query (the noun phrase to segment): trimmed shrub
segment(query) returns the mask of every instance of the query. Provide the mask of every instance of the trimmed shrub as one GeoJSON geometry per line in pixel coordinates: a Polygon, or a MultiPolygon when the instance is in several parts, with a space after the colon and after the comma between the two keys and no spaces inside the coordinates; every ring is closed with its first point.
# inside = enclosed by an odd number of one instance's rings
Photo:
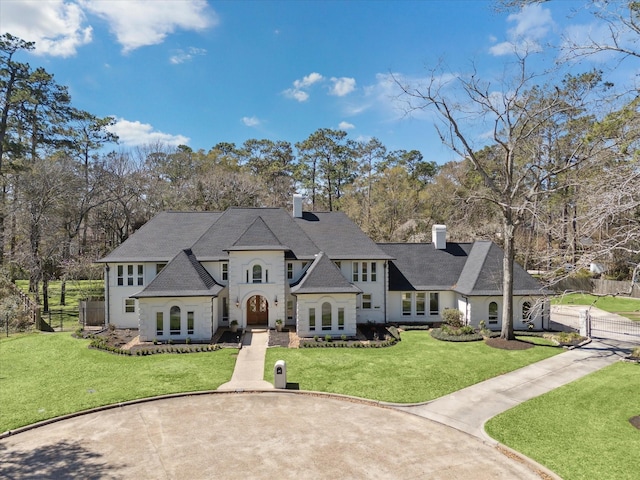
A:
{"type": "Polygon", "coordinates": [[[432,337],[438,340],[456,342],[463,342],[476,341],[483,340],[483,336],[479,333],[474,332],[473,333],[459,334],[451,334],[447,332],[443,327],[438,329],[432,329],[430,333],[432,337]]]}

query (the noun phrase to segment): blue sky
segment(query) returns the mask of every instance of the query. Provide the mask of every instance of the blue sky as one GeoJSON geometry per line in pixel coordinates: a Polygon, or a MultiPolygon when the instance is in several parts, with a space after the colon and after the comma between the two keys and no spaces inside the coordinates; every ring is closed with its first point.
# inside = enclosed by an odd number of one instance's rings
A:
{"type": "Polygon", "coordinates": [[[113,116],[118,120],[115,129],[125,149],[157,141],[207,150],[219,142],[233,142],[239,145],[251,138],[300,142],[319,128],[344,129],[352,139],[378,138],[390,149],[421,150],[426,160],[445,161],[454,157],[439,141],[430,115],[419,113],[407,116],[396,98],[399,93],[389,74],[415,83],[428,76],[428,70],[442,60],[451,72],[469,71],[473,62],[486,77],[498,75],[513,58],[514,45],[524,42],[536,48],[540,65],[551,65],[559,54],[547,44],[558,44],[565,35],[581,36],[598,28],[583,1],[555,1],[529,6],[522,11],[496,12],[494,1],[379,1],[303,1],[105,0],[0,0],[0,33],[8,32],[36,43],[36,51],[20,59],[53,73],[58,83],[68,86],[75,106],[99,116],[113,116]]]}

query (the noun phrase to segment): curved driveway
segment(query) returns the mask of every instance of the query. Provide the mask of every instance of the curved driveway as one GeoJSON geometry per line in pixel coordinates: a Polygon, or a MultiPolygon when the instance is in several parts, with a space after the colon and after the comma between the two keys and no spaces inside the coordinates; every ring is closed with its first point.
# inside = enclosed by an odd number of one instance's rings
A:
{"type": "Polygon", "coordinates": [[[28,479],[43,478],[124,479],[135,478],[158,479],[200,479],[345,478],[360,479],[391,478],[468,479],[541,479],[525,462],[519,462],[478,439],[454,429],[418,416],[374,404],[327,396],[272,391],[256,393],[217,393],[162,399],[124,406],[84,415],[21,432],[0,440],[0,477],[28,479]]]}

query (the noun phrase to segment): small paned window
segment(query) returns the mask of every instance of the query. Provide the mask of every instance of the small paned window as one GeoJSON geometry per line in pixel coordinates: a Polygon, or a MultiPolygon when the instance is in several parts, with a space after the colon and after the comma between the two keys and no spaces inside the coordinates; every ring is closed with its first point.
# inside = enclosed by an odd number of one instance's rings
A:
{"type": "Polygon", "coordinates": [[[187,313],[187,334],[192,335],[194,332],[194,312],[190,311],[188,312],[187,313]]]}
{"type": "Polygon", "coordinates": [[[117,268],[117,285],[119,286],[123,286],[124,284],[124,266],[122,265],[118,265],[117,268]]]}
{"type": "Polygon", "coordinates": [[[362,282],[367,282],[368,280],[368,266],[367,262],[362,262],[362,272],[361,279],[362,277],[362,282]]]}
{"type": "Polygon", "coordinates": [[[173,306],[170,310],[170,335],[179,335],[181,328],[181,314],[179,306],[173,306]]]}
{"type": "Polygon", "coordinates": [[[365,309],[371,309],[372,307],[372,294],[363,294],[362,297],[362,308],[365,309]]]}
{"type": "Polygon", "coordinates": [[[131,298],[127,298],[126,300],[125,298],[125,313],[135,313],[135,299],[131,298]]]}
{"type": "Polygon", "coordinates": [[[437,292],[433,292],[431,293],[430,294],[430,315],[435,316],[439,315],[439,295],[437,292]]]}
{"type": "Polygon", "coordinates": [[[315,330],[316,328],[315,309],[316,308],[309,308],[309,326],[310,330],[315,330]]]}
{"type": "Polygon", "coordinates": [[[322,330],[331,330],[332,322],[332,310],[330,302],[324,302],[322,305],[322,330]]]}
{"type": "Polygon", "coordinates": [[[343,307],[339,307],[338,310],[338,329],[340,330],[344,330],[344,309],[343,307]]]}
{"type": "Polygon", "coordinates": [[[377,281],[377,274],[376,270],[377,266],[376,262],[372,262],[371,264],[371,268],[370,275],[371,282],[373,282],[377,281]]]}
{"type": "Polygon", "coordinates": [[[227,264],[226,262],[221,264],[221,277],[223,281],[228,281],[228,262],[227,264]]]}
{"type": "Polygon", "coordinates": [[[410,316],[412,312],[412,295],[410,292],[406,292],[402,294],[402,314],[405,316],[410,316]]]}
{"type": "Polygon", "coordinates": [[[138,286],[142,286],[144,284],[143,265],[138,265],[137,268],[137,284],[138,286]]]}
{"type": "Polygon", "coordinates": [[[159,263],[161,264],[156,264],[156,275],[158,275],[163,269],[166,265],[166,263],[159,263]]]}
{"type": "Polygon", "coordinates": [[[163,321],[163,312],[157,312],[156,315],[156,335],[161,336],[162,336],[164,332],[163,321]]]}
{"type": "Polygon", "coordinates": [[[491,326],[498,323],[498,306],[496,302],[490,302],[488,308],[488,322],[491,326]]]}
{"type": "Polygon", "coordinates": [[[416,295],[416,315],[421,316],[425,316],[426,296],[425,292],[417,292],[416,295]]]}
{"type": "Polygon", "coordinates": [[[293,274],[294,272],[293,267],[293,263],[289,262],[287,264],[287,279],[293,279],[293,274]]]}
{"type": "Polygon", "coordinates": [[[127,268],[127,285],[129,286],[133,286],[134,284],[134,266],[132,265],[128,265],[127,268]]]}
{"type": "Polygon", "coordinates": [[[354,282],[358,282],[359,280],[359,263],[357,262],[353,262],[352,265],[352,281],[354,282]]]}

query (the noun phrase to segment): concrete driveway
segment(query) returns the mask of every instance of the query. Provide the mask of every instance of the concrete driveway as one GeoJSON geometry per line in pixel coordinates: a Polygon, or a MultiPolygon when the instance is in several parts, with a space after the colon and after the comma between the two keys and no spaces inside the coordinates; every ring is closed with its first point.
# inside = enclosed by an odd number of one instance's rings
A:
{"type": "Polygon", "coordinates": [[[79,416],[15,434],[0,441],[0,478],[93,479],[205,479],[340,478],[363,479],[388,478],[467,479],[540,479],[541,475],[525,460],[519,460],[465,433],[418,416],[369,403],[321,395],[271,391],[256,393],[217,393],[162,399],[124,406],[79,416]]]}

